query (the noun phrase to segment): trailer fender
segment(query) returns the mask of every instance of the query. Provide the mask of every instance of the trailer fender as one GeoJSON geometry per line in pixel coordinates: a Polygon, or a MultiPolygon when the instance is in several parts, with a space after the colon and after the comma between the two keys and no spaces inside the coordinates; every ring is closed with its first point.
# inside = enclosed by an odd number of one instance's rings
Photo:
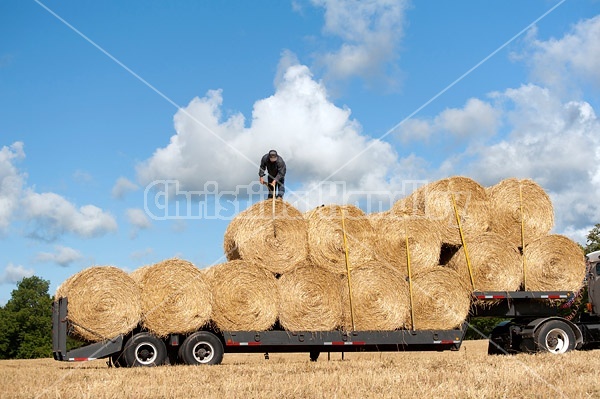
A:
{"type": "Polygon", "coordinates": [[[577,325],[566,319],[561,317],[548,317],[546,318],[539,318],[532,321],[527,324],[523,329],[521,335],[524,338],[533,338],[537,330],[544,324],[552,320],[557,320],[567,324],[572,330],[575,336],[575,348],[580,349],[583,343],[583,335],[581,331],[577,325]]]}

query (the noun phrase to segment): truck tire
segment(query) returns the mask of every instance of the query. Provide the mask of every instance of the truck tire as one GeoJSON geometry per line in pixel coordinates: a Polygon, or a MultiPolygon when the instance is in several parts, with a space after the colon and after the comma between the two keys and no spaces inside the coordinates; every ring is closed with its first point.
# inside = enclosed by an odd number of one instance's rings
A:
{"type": "Polygon", "coordinates": [[[199,331],[187,337],[184,341],[179,350],[179,359],[189,365],[213,365],[220,364],[222,361],[224,353],[223,345],[220,339],[212,333],[204,331],[199,331]]]}
{"type": "Polygon", "coordinates": [[[534,335],[535,348],[539,351],[546,351],[551,353],[560,354],[573,350],[575,348],[576,340],[574,332],[568,324],[559,320],[550,320],[539,327],[534,335]]]}
{"type": "Polygon", "coordinates": [[[146,367],[159,366],[164,364],[167,357],[167,352],[165,343],[163,341],[151,334],[146,332],[142,332],[132,336],[125,345],[122,356],[126,365],[130,367],[146,367]]]}

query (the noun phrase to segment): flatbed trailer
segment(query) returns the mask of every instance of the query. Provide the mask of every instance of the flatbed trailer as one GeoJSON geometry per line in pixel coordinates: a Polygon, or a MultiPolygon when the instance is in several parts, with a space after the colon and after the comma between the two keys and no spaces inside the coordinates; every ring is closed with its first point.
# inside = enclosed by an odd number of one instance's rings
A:
{"type": "Polygon", "coordinates": [[[63,298],[53,303],[53,353],[56,361],[84,361],[109,357],[115,366],[155,366],[168,363],[203,364],[220,364],[225,353],[251,353],[304,352],[310,354],[310,359],[316,361],[320,352],[431,351],[459,350],[473,317],[494,317],[505,319],[495,327],[489,336],[489,354],[503,354],[544,351],[562,353],[572,350],[600,347],[600,251],[587,255],[589,267],[585,289],[577,293],[568,291],[475,291],[469,316],[463,324],[454,329],[442,330],[346,331],[286,331],[279,329],[267,331],[219,331],[212,329],[201,330],[188,334],[173,334],[161,339],[137,327],[130,333],[67,351],[67,337],[71,328],[68,316],[68,298],[63,298]]]}

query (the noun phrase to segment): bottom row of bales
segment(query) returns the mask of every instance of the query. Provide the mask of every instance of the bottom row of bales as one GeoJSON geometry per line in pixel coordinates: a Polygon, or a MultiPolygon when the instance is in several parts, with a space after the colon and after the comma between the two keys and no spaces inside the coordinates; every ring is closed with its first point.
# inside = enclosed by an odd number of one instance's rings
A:
{"type": "Polygon", "coordinates": [[[261,331],[277,328],[293,331],[368,330],[391,330],[408,328],[441,330],[455,328],[467,318],[471,301],[470,289],[462,283],[457,272],[449,268],[438,266],[419,271],[412,278],[412,312],[409,285],[404,274],[395,269],[374,261],[353,268],[350,279],[313,266],[307,262],[300,263],[292,270],[277,277],[260,266],[240,260],[231,261],[201,270],[189,262],[181,259],[171,259],[149,266],[145,266],[129,274],[118,268],[110,266],[97,266],[86,269],[67,279],[57,290],[55,299],[68,297],[68,317],[73,328],[72,335],[84,340],[96,342],[129,332],[138,326],[160,337],[175,333],[186,334],[209,325],[220,330],[261,331]]]}

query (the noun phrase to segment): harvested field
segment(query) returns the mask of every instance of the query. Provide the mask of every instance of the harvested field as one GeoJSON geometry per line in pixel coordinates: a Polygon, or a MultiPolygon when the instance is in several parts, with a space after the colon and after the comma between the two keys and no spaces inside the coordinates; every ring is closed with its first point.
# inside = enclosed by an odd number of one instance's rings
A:
{"type": "Polygon", "coordinates": [[[600,397],[600,385],[596,384],[598,351],[573,352],[562,355],[547,354],[504,356],[490,356],[486,354],[487,340],[465,342],[459,352],[355,353],[346,353],[343,361],[340,353],[332,353],[329,362],[324,352],[317,363],[308,362],[308,354],[271,354],[270,360],[265,360],[262,354],[226,354],[222,366],[168,366],[156,368],[109,369],[103,360],[86,363],[60,363],[49,359],[0,361],[0,390],[2,398],[92,398],[99,399],[120,397],[159,398],[259,398],[272,397],[295,398],[379,398],[422,397],[445,398],[484,398],[523,397],[546,398],[554,397],[575,398],[600,397]]]}

